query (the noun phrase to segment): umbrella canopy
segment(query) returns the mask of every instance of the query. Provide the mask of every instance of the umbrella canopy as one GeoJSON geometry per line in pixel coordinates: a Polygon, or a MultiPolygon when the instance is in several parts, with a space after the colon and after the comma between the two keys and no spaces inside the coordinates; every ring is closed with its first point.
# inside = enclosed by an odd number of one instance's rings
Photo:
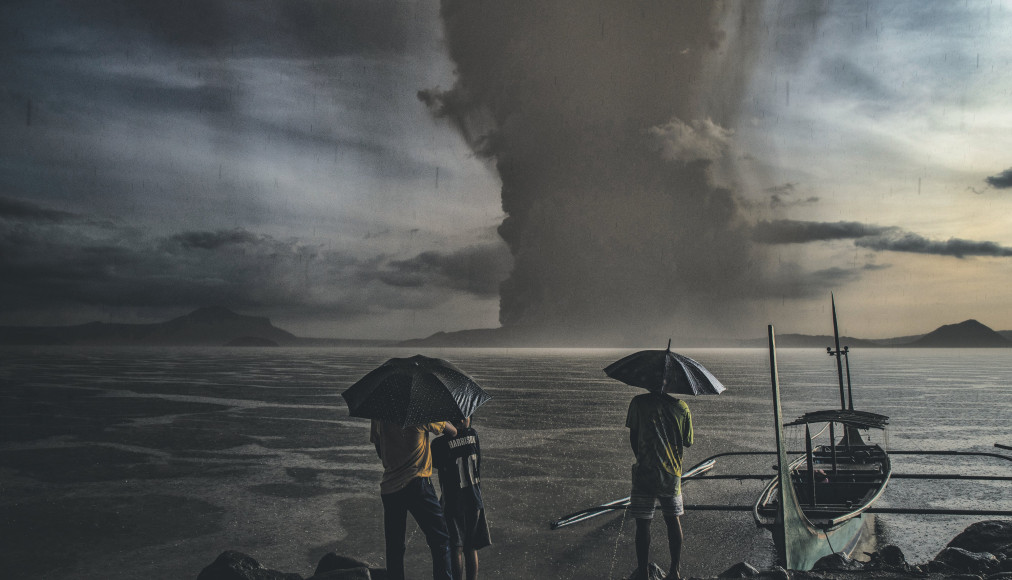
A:
{"type": "Polygon", "coordinates": [[[670,351],[670,339],[666,350],[643,350],[627,356],[613,363],[604,369],[606,375],[627,384],[657,392],[690,395],[701,395],[718,394],[726,389],[704,366],[693,359],[670,351]]]}
{"type": "Polygon", "coordinates": [[[342,393],[351,416],[383,420],[397,424],[402,427],[421,425],[432,422],[462,420],[491,398],[476,382],[449,362],[441,359],[416,355],[408,358],[392,358],[363,377],[342,393]]]}

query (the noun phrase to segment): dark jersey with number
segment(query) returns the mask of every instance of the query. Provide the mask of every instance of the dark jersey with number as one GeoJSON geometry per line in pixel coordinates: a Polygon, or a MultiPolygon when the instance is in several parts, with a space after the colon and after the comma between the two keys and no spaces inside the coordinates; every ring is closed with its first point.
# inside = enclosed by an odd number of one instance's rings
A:
{"type": "Polygon", "coordinates": [[[464,506],[466,502],[478,508],[483,508],[480,486],[480,472],[481,456],[480,445],[476,431],[471,428],[458,430],[458,436],[451,438],[444,435],[433,440],[431,446],[433,465],[437,470],[444,503],[448,510],[464,506]]]}

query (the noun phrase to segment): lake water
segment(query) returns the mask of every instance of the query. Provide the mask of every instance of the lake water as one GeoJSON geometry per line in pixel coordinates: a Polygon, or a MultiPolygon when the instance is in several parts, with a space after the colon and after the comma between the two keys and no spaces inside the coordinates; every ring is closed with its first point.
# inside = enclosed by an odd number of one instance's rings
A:
{"type": "MultiPolygon", "coordinates": [[[[547,524],[565,514],[628,495],[631,458],[624,421],[629,399],[644,391],[609,380],[600,369],[631,350],[425,349],[93,349],[8,347],[0,350],[0,510],[5,578],[191,579],[226,548],[248,553],[270,568],[311,576],[319,557],[330,550],[383,565],[382,507],[377,490],[382,469],[368,440],[368,421],[349,417],[339,392],[388,358],[419,353],[447,358],[474,377],[494,397],[474,418],[484,451],[483,486],[494,545],[481,551],[482,578],[620,578],[634,567],[631,522],[618,512],[552,532],[547,524]]],[[[851,352],[855,407],[891,416],[889,432],[870,435],[891,450],[925,449],[993,452],[993,443],[1012,444],[1008,426],[1012,421],[1012,350],[879,350],[851,352]]],[[[774,444],[767,353],[764,349],[720,350],[680,350],[705,364],[729,389],[720,396],[690,398],[697,443],[685,454],[687,466],[722,451],[771,450],[774,444]]],[[[689,512],[684,518],[683,575],[714,576],[739,560],[768,566],[773,558],[771,537],[754,525],[748,512],[689,512]]],[[[839,404],[839,393],[834,360],[818,349],[782,349],[778,354],[786,418],[839,404]]],[[[893,480],[879,506],[1012,509],[1009,482],[893,480]]],[[[982,517],[879,515],[876,524],[879,541],[899,544],[912,562],[927,561],[962,528],[982,517]]],[[[1012,475],[1012,462],[971,458],[894,456],[894,472],[1012,475]]],[[[689,504],[751,504],[763,482],[727,480],[684,484],[689,504]]],[[[407,565],[417,579],[426,577],[430,566],[423,536],[410,524],[407,565]]],[[[770,473],[771,457],[721,459],[713,473],[770,473]]],[[[662,523],[655,522],[653,559],[667,564],[662,523]]]]}

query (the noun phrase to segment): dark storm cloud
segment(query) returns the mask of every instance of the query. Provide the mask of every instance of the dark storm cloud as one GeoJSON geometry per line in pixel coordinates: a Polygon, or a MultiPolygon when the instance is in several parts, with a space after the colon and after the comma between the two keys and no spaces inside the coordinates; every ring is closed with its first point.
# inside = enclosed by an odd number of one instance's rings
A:
{"type": "Polygon", "coordinates": [[[770,195],[770,205],[774,208],[784,208],[796,206],[814,204],[819,202],[820,198],[816,196],[810,196],[805,198],[793,199],[777,194],[770,195]]]}
{"type": "Polygon", "coordinates": [[[99,70],[82,70],[69,73],[65,82],[71,86],[87,83],[91,96],[98,100],[116,103],[117,107],[129,106],[144,112],[155,112],[161,115],[172,115],[176,113],[202,113],[210,116],[234,111],[237,93],[234,87],[228,86],[216,79],[204,79],[200,84],[183,86],[170,80],[141,77],[123,72],[107,72],[99,70]]]}
{"type": "Polygon", "coordinates": [[[104,0],[85,2],[65,0],[21,0],[7,3],[7,18],[0,30],[6,32],[0,45],[37,48],[48,45],[70,53],[88,51],[117,53],[130,48],[138,48],[152,38],[167,46],[200,52],[213,51],[229,56],[284,55],[334,56],[374,52],[404,52],[416,8],[411,3],[394,0],[258,0],[246,1],[224,0],[104,0]]]}
{"type": "Polygon", "coordinates": [[[996,189],[1003,189],[1012,188],[1012,167],[998,174],[986,178],[985,181],[992,187],[996,189]]]}
{"type": "Polygon", "coordinates": [[[785,244],[862,238],[870,236],[877,236],[894,230],[897,228],[871,225],[857,222],[820,222],[789,220],[759,221],[752,230],[752,239],[757,242],[767,244],[785,244]]]}
{"type": "Polygon", "coordinates": [[[854,267],[834,267],[813,271],[806,271],[796,263],[789,262],[778,265],[775,270],[771,269],[766,275],[770,277],[756,292],[755,298],[780,299],[818,299],[841,287],[858,281],[868,272],[888,268],[889,266],[870,263],[854,267]]]}
{"type": "Polygon", "coordinates": [[[267,306],[298,301],[305,295],[301,265],[318,256],[315,249],[240,232],[190,232],[174,238],[152,239],[131,228],[100,229],[88,224],[33,226],[24,223],[0,229],[0,274],[4,281],[0,287],[4,310],[50,305],[98,305],[112,307],[192,307],[209,304],[227,304],[239,307],[267,306]]]}
{"type": "Polygon", "coordinates": [[[930,240],[917,234],[906,232],[892,235],[871,237],[854,241],[856,246],[881,251],[888,251],[940,255],[961,258],[972,256],[1007,257],[1012,256],[1012,249],[990,241],[976,241],[954,238],[943,241],[930,240]]]}
{"type": "Polygon", "coordinates": [[[20,200],[0,197],[0,219],[5,219],[22,220],[32,222],[62,222],[79,218],[76,214],[47,208],[28,202],[20,200]]]}
{"type": "Polygon", "coordinates": [[[801,197],[799,194],[798,183],[789,182],[781,185],[768,188],[763,191],[769,194],[769,206],[775,209],[781,209],[796,206],[813,204],[819,202],[819,197],[813,196],[801,197]]]}
{"type": "Polygon", "coordinates": [[[496,286],[509,269],[509,256],[501,244],[468,248],[451,253],[425,252],[409,260],[397,261],[381,256],[365,259],[291,239],[283,240],[242,228],[208,231],[195,230],[154,238],[141,230],[25,203],[0,199],[0,315],[5,320],[30,320],[32,314],[45,318],[47,312],[85,307],[114,310],[136,309],[155,315],[212,304],[255,311],[331,317],[338,321],[391,310],[434,307],[457,295],[494,296],[496,286]],[[418,278],[415,282],[397,285],[397,276],[418,278]]]}
{"type": "Polygon", "coordinates": [[[816,298],[824,295],[828,292],[859,280],[865,273],[887,269],[892,266],[886,264],[867,263],[862,266],[851,268],[832,267],[808,273],[799,278],[800,294],[796,297],[803,298],[816,298]]]}
{"type": "MultiPolygon", "coordinates": [[[[318,180],[329,166],[357,167],[375,181],[415,179],[434,170],[395,136],[411,130],[391,122],[399,105],[384,97],[363,105],[364,95],[391,90],[398,60],[411,34],[418,35],[415,3],[393,1],[314,1],[292,0],[148,2],[105,0],[82,2],[40,0],[5,5],[0,50],[4,58],[5,90],[0,91],[0,156],[12,170],[0,172],[0,191],[16,192],[19,197],[50,201],[65,209],[136,218],[164,211],[171,220],[187,210],[214,216],[215,199],[227,199],[238,216],[263,216],[264,196],[249,196],[250,190],[275,186],[265,167],[275,168],[315,158],[319,170],[306,181],[318,180]]],[[[220,224],[209,218],[199,225],[212,228],[220,224]]]]}
{"type": "MultiPolygon", "coordinates": [[[[976,241],[954,238],[944,241],[934,241],[914,233],[904,231],[898,227],[870,225],[857,222],[818,222],[787,220],[759,221],[752,229],[752,240],[765,244],[788,244],[840,240],[853,240],[856,246],[873,250],[928,254],[963,258],[969,256],[982,256],[1003,257],[1012,256],[1012,249],[990,241],[976,241]]],[[[869,264],[869,270],[876,267],[869,264]]]]}
{"type": "Polygon", "coordinates": [[[475,3],[469,0],[449,0],[442,4],[448,49],[457,66],[457,84],[448,91],[423,91],[418,95],[436,115],[451,120],[476,153],[494,161],[502,182],[502,204],[507,216],[499,230],[514,256],[514,269],[501,288],[500,321],[505,325],[590,328],[607,333],[668,324],[684,298],[690,297],[717,311],[727,297],[743,296],[755,287],[756,266],[737,194],[715,184],[710,164],[725,155],[756,37],[762,29],[759,4],[582,2],[577,4],[543,3],[535,10],[514,2],[475,3]],[[724,69],[707,69],[710,59],[728,64],[724,69]],[[703,100],[700,91],[719,86],[703,100]]]}
{"type": "Polygon", "coordinates": [[[783,184],[767,188],[763,191],[775,195],[794,195],[798,188],[798,184],[794,182],[788,182],[783,184]]]}
{"type": "Polygon", "coordinates": [[[170,240],[178,243],[186,248],[197,248],[211,250],[230,245],[249,243],[256,243],[264,239],[243,229],[239,228],[233,230],[209,232],[185,232],[171,236],[170,240]]]}
{"type": "Polygon", "coordinates": [[[857,281],[861,277],[862,269],[832,267],[826,269],[785,277],[784,282],[776,286],[770,295],[775,296],[780,295],[785,297],[810,299],[823,296],[828,292],[847,284],[857,281]]]}
{"type": "Polygon", "coordinates": [[[502,244],[488,244],[479,246],[471,246],[455,252],[445,253],[432,251],[424,252],[409,260],[390,262],[388,270],[380,273],[379,277],[383,282],[396,286],[427,286],[442,287],[465,291],[480,297],[493,297],[498,295],[500,283],[509,275],[511,259],[507,248],[502,244]]]}

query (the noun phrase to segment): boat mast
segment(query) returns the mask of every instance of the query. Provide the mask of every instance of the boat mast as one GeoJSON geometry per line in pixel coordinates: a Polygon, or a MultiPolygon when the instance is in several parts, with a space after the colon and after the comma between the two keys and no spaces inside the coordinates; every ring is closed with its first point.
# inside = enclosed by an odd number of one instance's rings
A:
{"type": "Polygon", "coordinates": [[[829,353],[836,358],[839,382],[841,407],[842,410],[847,410],[843,377],[843,371],[837,316],[835,305],[835,298],[831,292],[832,311],[835,345],[835,350],[829,353]]]}
{"type": "Polygon", "coordinates": [[[852,389],[850,372],[849,365],[849,347],[844,345],[843,350],[843,354],[846,361],[847,392],[848,396],[848,406],[849,410],[853,411],[854,409],[852,393],[852,389]]]}
{"type": "Polygon", "coordinates": [[[809,505],[814,508],[817,503],[815,477],[815,470],[812,437],[809,424],[805,423],[805,430],[806,455],[807,467],[807,471],[806,475],[808,486],[810,491],[809,500],[809,505]]]}

